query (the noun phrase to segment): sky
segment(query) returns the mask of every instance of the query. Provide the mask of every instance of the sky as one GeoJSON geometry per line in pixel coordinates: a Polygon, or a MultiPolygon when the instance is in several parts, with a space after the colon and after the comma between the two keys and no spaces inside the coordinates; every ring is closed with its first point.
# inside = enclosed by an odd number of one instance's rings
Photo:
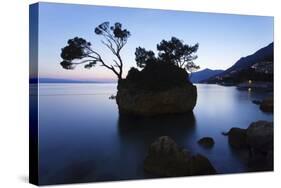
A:
{"type": "Polygon", "coordinates": [[[140,46],[154,51],[157,55],[156,46],[162,39],[169,40],[173,36],[183,40],[186,44],[193,45],[199,42],[199,48],[197,53],[198,57],[195,61],[202,69],[206,68],[215,69],[227,69],[242,57],[249,55],[273,41],[273,17],[261,16],[252,16],[208,13],[181,11],[174,11],[150,9],[112,7],[85,5],[44,3],[39,3],[39,35],[38,58],[39,63],[38,67],[39,77],[43,78],[58,78],[80,80],[111,81],[116,80],[116,76],[109,70],[101,66],[97,66],[89,70],[84,68],[84,66],[77,67],[73,70],[65,70],[60,65],[61,59],[60,54],[63,47],[67,45],[67,40],[77,36],[83,38],[92,43],[93,49],[99,52],[106,61],[111,63],[114,57],[109,50],[101,42],[102,38],[94,33],[95,27],[104,22],[108,21],[112,24],[119,22],[132,33],[126,45],[122,50],[121,54],[124,64],[124,77],[129,69],[136,66],[135,57],[135,49],[140,46]]]}

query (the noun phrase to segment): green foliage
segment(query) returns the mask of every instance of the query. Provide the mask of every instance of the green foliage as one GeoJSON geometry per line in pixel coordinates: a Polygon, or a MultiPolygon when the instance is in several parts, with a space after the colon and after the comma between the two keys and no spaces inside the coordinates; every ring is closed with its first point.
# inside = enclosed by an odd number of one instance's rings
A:
{"type": "Polygon", "coordinates": [[[109,23],[110,22],[105,22],[99,25],[99,26],[95,28],[95,33],[98,35],[110,36],[120,40],[122,41],[126,41],[130,36],[130,32],[126,29],[122,29],[122,24],[118,22],[115,23],[114,26],[110,26],[109,23]],[[110,34],[112,31],[113,35],[110,34]]]}
{"type": "Polygon", "coordinates": [[[135,68],[131,68],[128,73],[126,79],[119,82],[122,85],[119,87],[125,87],[132,88],[155,91],[164,90],[168,89],[173,88],[187,84],[191,84],[189,80],[189,76],[188,72],[192,73],[191,72],[199,68],[193,61],[198,57],[193,53],[197,52],[199,45],[190,46],[184,43],[180,40],[174,37],[172,37],[170,41],[162,40],[157,46],[158,53],[158,57],[155,57],[154,51],[148,51],[144,48],[138,47],[135,52],[135,58],[137,66],[143,69],[140,71],[135,68]]]}
{"type": "Polygon", "coordinates": [[[81,59],[85,57],[86,57],[89,52],[89,48],[91,47],[91,43],[86,41],[85,39],[77,37],[74,38],[67,41],[68,45],[63,48],[62,47],[61,58],[65,61],[69,61],[69,62],[75,59],[81,59]]]}
{"type": "Polygon", "coordinates": [[[137,49],[136,47],[135,55],[135,59],[138,67],[143,68],[144,68],[146,64],[152,63],[156,61],[155,55],[153,51],[146,51],[145,48],[138,47],[137,49]]]}
{"type": "Polygon", "coordinates": [[[152,63],[148,64],[140,71],[135,68],[131,68],[126,78],[123,82],[126,82],[127,86],[132,87],[134,87],[138,89],[149,90],[153,91],[164,90],[171,88],[172,88],[186,84],[191,84],[188,80],[188,73],[183,69],[173,64],[169,63],[154,62],[156,63],[152,63]]]}
{"type": "Polygon", "coordinates": [[[141,79],[141,75],[140,71],[136,68],[132,67],[129,71],[126,78],[128,80],[136,82],[141,79]]]}
{"type": "Polygon", "coordinates": [[[73,64],[68,61],[63,60],[60,64],[64,69],[74,69],[75,68],[73,64]]]}
{"type": "Polygon", "coordinates": [[[95,61],[90,61],[89,63],[84,65],[84,68],[89,69],[95,66],[97,62],[98,61],[93,60],[95,61]]]}
{"type": "Polygon", "coordinates": [[[176,38],[177,37],[172,37],[170,41],[162,40],[158,45],[157,43],[158,56],[157,59],[152,51],[148,51],[143,48],[139,47],[137,48],[135,53],[136,57],[137,66],[141,68],[145,67],[148,64],[154,62],[170,63],[175,65],[181,68],[185,68],[190,73],[200,68],[192,61],[198,58],[195,54],[197,52],[199,45],[198,43],[192,46],[186,44],[182,41],[176,38]]]}
{"type": "Polygon", "coordinates": [[[122,24],[117,22],[112,26],[110,26],[109,22],[104,22],[95,28],[95,34],[102,36],[105,39],[101,41],[112,53],[116,59],[113,59],[113,63],[111,64],[104,61],[101,56],[98,52],[93,50],[91,46],[91,43],[82,38],[76,37],[72,39],[68,40],[67,45],[62,49],[61,54],[61,58],[64,60],[59,64],[65,69],[73,69],[80,64],[84,64],[84,68],[89,69],[93,67],[98,63],[102,66],[112,71],[116,75],[118,79],[122,79],[123,67],[123,62],[121,57],[120,52],[127,42],[127,41],[130,36],[130,32],[126,29],[122,29],[122,24]]]}
{"type": "Polygon", "coordinates": [[[199,67],[201,66],[196,65],[193,61],[190,61],[185,64],[185,69],[190,72],[190,74],[195,71],[201,68],[199,67]]]}

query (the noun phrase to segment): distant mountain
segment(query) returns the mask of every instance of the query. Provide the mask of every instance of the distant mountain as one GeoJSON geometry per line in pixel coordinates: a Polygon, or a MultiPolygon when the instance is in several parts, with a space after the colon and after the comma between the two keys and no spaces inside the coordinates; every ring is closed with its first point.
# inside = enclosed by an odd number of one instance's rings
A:
{"type": "Polygon", "coordinates": [[[269,80],[274,76],[272,75],[273,71],[273,56],[274,58],[273,49],[274,43],[270,43],[269,45],[265,47],[260,49],[253,54],[245,57],[240,58],[235,64],[226,70],[221,73],[214,76],[208,79],[203,81],[204,82],[210,83],[225,82],[231,82],[235,83],[244,81],[248,79],[260,79],[262,82],[264,78],[266,82],[267,81],[269,80]]]}
{"type": "Polygon", "coordinates": [[[193,83],[199,83],[210,78],[223,72],[225,70],[213,70],[206,68],[206,69],[196,72],[192,73],[192,75],[190,79],[193,83]]]}
{"type": "MultiPolygon", "coordinates": [[[[113,83],[113,80],[112,82],[110,81],[96,81],[80,80],[65,79],[49,78],[39,78],[39,83],[113,83]]],[[[32,83],[38,83],[38,79],[36,78],[30,78],[29,82],[32,83]]]]}
{"type": "Polygon", "coordinates": [[[231,73],[233,71],[238,71],[242,69],[249,68],[256,63],[260,62],[273,61],[273,43],[270,43],[269,45],[263,48],[262,48],[253,54],[246,57],[243,57],[236,62],[233,66],[226,70],[223,74],[231,73]]]}

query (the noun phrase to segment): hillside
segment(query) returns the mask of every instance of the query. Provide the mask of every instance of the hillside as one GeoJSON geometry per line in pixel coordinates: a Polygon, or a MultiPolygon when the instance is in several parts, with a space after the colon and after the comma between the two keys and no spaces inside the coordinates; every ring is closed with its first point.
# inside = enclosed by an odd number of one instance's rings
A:
{"type": "Polygon", "coordinates": [[[274,55],[273,52],[273,48],[274,44],[270,43],[269,45],[265,47],[260,49],[253,54],[245,57],[240,58],[235,64],[223,72],[210,78],[203,81],[203,82],[208,83],[220,83],[235,84],[251,79],[251,80],[260,81],[273,81],[273,59],[274,55]]]}
{"type": "Polygon", "coordinates": [[[198,83],[202,82],[202,81],[210,78],[223,72],[225,70],[212,70],[207,68],[200,71],[196,72],[195,71],[192,75],[190,79],[191,82],[194,83],[198,83]]]}

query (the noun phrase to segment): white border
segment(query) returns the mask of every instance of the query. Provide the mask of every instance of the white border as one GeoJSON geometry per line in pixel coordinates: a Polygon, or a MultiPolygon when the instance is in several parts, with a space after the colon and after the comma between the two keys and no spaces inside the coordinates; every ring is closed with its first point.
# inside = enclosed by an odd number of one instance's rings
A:
{"type": "MultiPolygon", "coordinates": [[[[28,1],[11,0],[1,2],[0,20],[1,26],[0,44],[1,50],[1,67],[0,80],[1,86],[0,95],[1,119],[0,142],[0,187],[32,187],[27,183],[28,173],[28,5],[37,1],[28,1]]],[[[88,187],[93,186],[100,187],[112,187],[112,186],[125,188],[134,186],[135,188],[147,186],[172,187],[224,187],[235,188],[239,186],[244,187],[268,187],[277,184],[280,176],[280,138],[279,123],[280,103],[278,96],[280,96],[280,76],[277,71],[280,70],[280,51],[281,24],[280,7],[277,0],[169,0],[90,0],[76,0],[75,3],[132,7],[153,8],[162,9],[228,13],[275,16],[275,115],[274,119],[275,133],[275,173],[255,173],[228,175],[208,176],[164,179],[158,180],[146,180],[100,183],[93,183],[66,185],[63,187],[88,187]]],[[[68,0],[50,0],[47,2],[53,2],[74,3],[74,1],[68,0]]]]}

